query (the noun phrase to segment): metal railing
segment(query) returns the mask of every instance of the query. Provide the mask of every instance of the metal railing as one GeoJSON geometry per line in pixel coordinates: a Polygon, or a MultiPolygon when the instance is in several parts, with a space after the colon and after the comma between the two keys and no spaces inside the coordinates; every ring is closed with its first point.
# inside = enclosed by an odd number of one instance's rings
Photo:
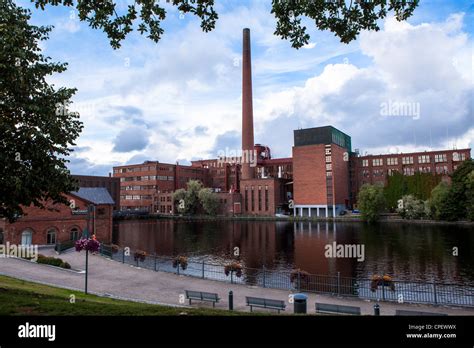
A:
{"type": "Polygon", "coordinates": [[[226,275],[224,271],[225,264],[211,263],[201,260],[197,257],[188,257],[186,267],[179,266],[173,267],[173,257],[150,254],[146,255],[144,259],[137,258],[134,251],[127,252],[123,249],[114,250],[111,246],[101,245],[100,254],[120,262],[152,270],[173,273],[181,275],[228,282],[234,284],[239,284],[294,291],[300,291],[354,297],[379,301],[389,301],[403,303],[417,303],[474,307],[474,287],[455,284],[446,284],[442,283],[398,280],[392,280],[390,284],[375,286],[372,279],[364,278],[341,277],[339,272],[335,275],[323,275],[296,273],[289,271],[268,269],[264,267],[259,269],[242,266],[240,277],[235,270],[226,275]]]}

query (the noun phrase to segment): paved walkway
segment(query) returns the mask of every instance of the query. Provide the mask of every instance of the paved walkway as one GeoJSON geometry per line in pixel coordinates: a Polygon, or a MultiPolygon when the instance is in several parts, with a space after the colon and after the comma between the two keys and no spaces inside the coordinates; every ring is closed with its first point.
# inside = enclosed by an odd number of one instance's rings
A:
{"type": "MultiPolygon", "coordinates": [[[[184,305],[180,301],[180,297],[186,289],[218,293],[222,299],[215,308],[228,309],[228,293],[231,289],[234,294],[234,310],[249,311],[245,303],[245,296],[263,297],[275,299],[288,300],[290,292],[289,291],[234,284],[217,281],[181,276],[174,274],[143,269],[113,261],[97,255],[90,255],[89,262],[89,292],[101,295],[112,295],[113,297],[178,306],[184,305]]],[[[70,289],[84,290],[84,274],[64,270],[12,258],[0,258],[0,274],[7,275],[21,279],[44,283],[70,289]]],[[[394,315],[396,309],[423,311],[444,313],[452,315],[474,315],[474,308],[468,308],[380,302],[381,315],[394,315]]],[[[373,301],[316,294],[308,294],[308,313],[314,313],[314,302],[348,305],[361,307],[362,314],[373,315],[373,301]]],[[[85,259],[84,252],[70,251],[59,256],[71,264],[72,268],[83,270],[85,259]]],[[[211,303],[193,303],[193,307],[212,307],[211,303]]],[[[41,254],[58,256],[53,250],[40,250],[41,254]]],[[[286,313],[293,313],[292,305],[288,304],[286,313]]]]}

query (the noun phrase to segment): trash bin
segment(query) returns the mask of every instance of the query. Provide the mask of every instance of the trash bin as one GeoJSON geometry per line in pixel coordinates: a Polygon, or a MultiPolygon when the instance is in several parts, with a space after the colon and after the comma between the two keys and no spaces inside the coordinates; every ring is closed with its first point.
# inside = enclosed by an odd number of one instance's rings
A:
{"type": "Polygon", "coordinates": [[[294,304],[294,313],[307,313],[307,300],[308,296],[304,294],[300,293],[298,293],[293,296],[294,304]]]}

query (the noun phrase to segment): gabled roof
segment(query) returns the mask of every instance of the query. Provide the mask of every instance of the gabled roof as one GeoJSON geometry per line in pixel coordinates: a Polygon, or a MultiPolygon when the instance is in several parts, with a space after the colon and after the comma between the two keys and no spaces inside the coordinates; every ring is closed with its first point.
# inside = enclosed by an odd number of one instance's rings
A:
{"type": "Polygon", "coordinates": [[[115,203],[111,196],[106,188],[100,187],[80,187],[78,191],[72,192],[70,193],[78,197],[86,200],[94,204],[109,204],[114,205],[115,203]]]}

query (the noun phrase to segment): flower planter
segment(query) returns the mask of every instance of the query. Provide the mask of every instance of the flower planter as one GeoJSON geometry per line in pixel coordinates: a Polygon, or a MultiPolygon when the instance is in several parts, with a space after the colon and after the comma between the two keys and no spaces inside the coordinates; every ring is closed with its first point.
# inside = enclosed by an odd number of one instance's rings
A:
{"type": "Polygon", "coordinates": [[[395,291],[395,284],[391,277],[387,275],[379,276],[381,275],[374,275],[372,276],[371,285],[371,291],[374,292],[378,289],[379,286],[389,287],[392,291],[395,291]]]}
{"type": "Polygon", "coordinates": [[[182,270],[186,270],[188,264],[188,260],[187,257],[183,256],[179,256],[175,258],[174,257],[172,264],[174,269],[180,266],[182,270]]]}
{"type": "Polygon", "coordinates": [[[139,261],[144,262],[146,258],[146,252],[144,251],[137,250],[134,254],[134,259],[135,261],[139,261]]]}
{"type": "Polygon", "coordinates": [[[227,276],[232,272],[234,272],[237,277],[241,277],[242,275],[242,265],[236,262],[233,262],[233,263],[226,265],[224,268],[225,275],[227,276]]]}

